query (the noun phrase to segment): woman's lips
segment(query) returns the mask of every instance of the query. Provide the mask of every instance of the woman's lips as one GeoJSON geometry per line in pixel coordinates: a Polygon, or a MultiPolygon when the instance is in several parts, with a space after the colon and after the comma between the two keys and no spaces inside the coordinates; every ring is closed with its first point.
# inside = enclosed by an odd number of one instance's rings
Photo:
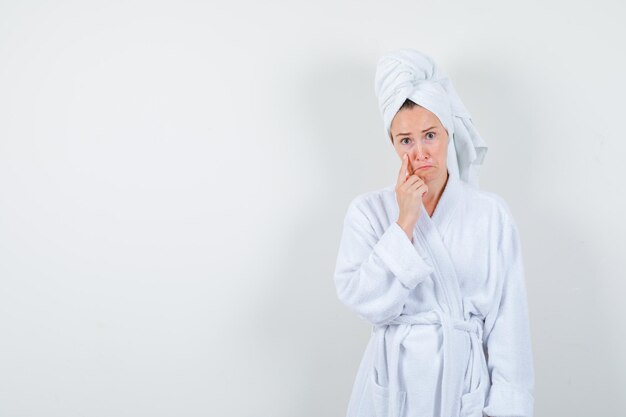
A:
{"type": "Polygon", "coordinates": [[[416,169],[419,170],[432,167],[433,166],[431,166],[427,165],[429,166],[423,166],[416,169]]]}

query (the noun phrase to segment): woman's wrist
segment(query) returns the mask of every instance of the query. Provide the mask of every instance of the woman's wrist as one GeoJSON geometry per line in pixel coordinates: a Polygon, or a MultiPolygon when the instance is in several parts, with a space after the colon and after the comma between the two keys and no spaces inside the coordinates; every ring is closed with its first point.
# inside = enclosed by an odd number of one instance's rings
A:
{"type": "Polygon", "coordinates": [[[411,242],[413,241],[413,230],[415,226],[399,219],[396,222],[403,230],[411,242]]]}

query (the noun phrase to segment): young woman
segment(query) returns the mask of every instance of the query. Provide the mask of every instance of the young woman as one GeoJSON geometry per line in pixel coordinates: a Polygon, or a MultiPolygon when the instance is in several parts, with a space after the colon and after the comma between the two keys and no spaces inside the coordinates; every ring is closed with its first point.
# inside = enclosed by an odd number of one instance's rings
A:
{"type": "Polygon", "coordinates": [[[381,56],[376,71],[375,89],[387,134],[401,162],[396,184],[360,195],[349,204],[344,223],[334,278],[339,299],[360,317],[372,324],[372,332],[357,374],[347,412],[347,417],[502,417],[506,416],[529,417],[533,414],[534,373],[522,255],[517,227],[505,201],[496,194],[478,188],[478,170],[487,150],[450,81],[429,57],[412,49],[402,49],[381,56]]]}

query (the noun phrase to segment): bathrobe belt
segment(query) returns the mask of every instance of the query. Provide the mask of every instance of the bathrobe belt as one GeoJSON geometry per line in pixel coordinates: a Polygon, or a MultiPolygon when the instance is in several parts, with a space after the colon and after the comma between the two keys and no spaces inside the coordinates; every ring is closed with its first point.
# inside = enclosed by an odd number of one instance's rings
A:
{"type": "MultiPolygon", "coordinates": [[[[461,393],[460,389],[465,373],[465,369],[458,369],[461,365],[454,355],[459,348],[455,338],[452,333],[456,331],[469,332],[471,343],[471,353],[469,358],[471,362],[472,378],[471,386],[474,387],[479,385],[475,378],[482,378],[483,366],[485,355],[482,347],[483,331],[483,320],[476,316],[466,321],[452,318],[449,314],[436,310],[426,312],[413,315],[401,315],[386,324],[374,327],[385,327],[389,325],[398,325],[397,329],[393,336],[387,358],[389,387],[389,417],[397,417],[401,410],[399,406],[400,402],[399,360],[400,350],[403,342],[410,332],[412,325],[440,325],[442,330],[443,360],[441,399],[440,413],[435,417],[456,417],[458,410],[461,393]]],[[[384,333],[380,342],[384,343],[384,333]]]]}

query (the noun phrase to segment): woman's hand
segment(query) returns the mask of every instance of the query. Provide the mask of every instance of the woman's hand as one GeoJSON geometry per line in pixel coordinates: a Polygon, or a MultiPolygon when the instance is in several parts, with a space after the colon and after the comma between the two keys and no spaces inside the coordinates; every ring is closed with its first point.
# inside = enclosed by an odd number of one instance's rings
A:
{"type": "Polygon", "coordinates": [[[398,224],[405,232],[411,242],[413,231],[417,223],[421,210],[423,194],[427,192],[428,188],[422,179],[415,174],[408,160],[408,155],[404,154],[395,189],[399,210],[398,224]]]}

